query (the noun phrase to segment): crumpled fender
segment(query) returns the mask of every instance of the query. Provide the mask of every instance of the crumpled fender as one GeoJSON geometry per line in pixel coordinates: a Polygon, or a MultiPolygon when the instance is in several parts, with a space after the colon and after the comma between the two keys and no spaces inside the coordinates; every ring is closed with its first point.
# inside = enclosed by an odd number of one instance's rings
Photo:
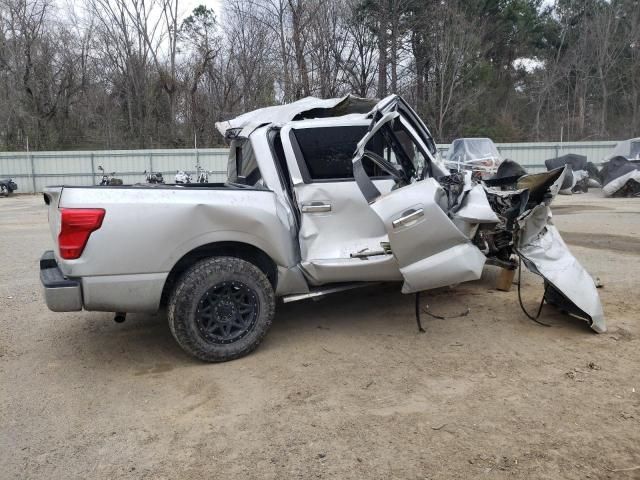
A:
{"type": "Polygon", "coordinates": [[[561,237],[556,227],[552,225],[547,225],[542,233],[533,239],[527,244],[519,248],[518,253],[529,270],[543,277],[552,288],[551,292],[547,287],[545,298],[549,303],[553,303],[573,314],[590,322],[591,328],[600,334],[606,332],[606,325],[603,311],[599,296],[593,279],[577,260],[570,252],[561,237]],[[563,302],[558,302],[558,294],[571,303],[566,309],[563,302]]]}
{"type": "MultiPolygon", "coordinates": [[[[516,251],[525,265],[530,271],[543,277],[545,281],[545,299],[548,303],[553,304],[573,315],[584,319],[589,322],[592,329],[599,333],[607,331],[603,310],[594,280],[571,253],[554,225],[550,223],[551,211],[547,203],[541,203],[519,218],[519,229],[516,242],[516,251]]],[[[551,189],[555,195],[564,175],[561,175],[551,189]]]]}

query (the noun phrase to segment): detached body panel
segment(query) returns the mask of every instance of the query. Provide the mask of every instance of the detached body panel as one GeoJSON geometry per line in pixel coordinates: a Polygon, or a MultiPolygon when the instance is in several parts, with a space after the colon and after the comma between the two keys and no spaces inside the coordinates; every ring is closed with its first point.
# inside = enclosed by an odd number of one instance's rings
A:
{"type": "Polygon", "coordinates": [[[555,226],[547,225],[544,231],[517,250],[528,269],[544,278],[551,287],[547,286],[546,300],[564,310],[588,321],[592,329],[599,333],[607,332],[602,306],[593,279],[570,252],[555,226]],[[562,301],[563,297],[571,303],[567,306],[562,301]]]}

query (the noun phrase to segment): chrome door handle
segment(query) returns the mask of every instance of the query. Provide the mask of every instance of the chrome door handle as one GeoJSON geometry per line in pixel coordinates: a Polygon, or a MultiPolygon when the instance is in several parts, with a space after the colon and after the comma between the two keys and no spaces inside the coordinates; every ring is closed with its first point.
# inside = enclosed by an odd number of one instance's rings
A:
{"type": "Polygon", "coordinates": [[[403,216],[393,221],[392,224],[393,228],[397,228],[403,226],[424,216],[424,210],[421,208],[415,210],[406,212],[403,216]]]}
{"type": "Polygon", "coordinates": [[[304,213],[322,213],[331,212],[332,208],[331,204],[326,203],[322,202],[310,202],[312,203],[303,204],[301,210],[304,213]]]}

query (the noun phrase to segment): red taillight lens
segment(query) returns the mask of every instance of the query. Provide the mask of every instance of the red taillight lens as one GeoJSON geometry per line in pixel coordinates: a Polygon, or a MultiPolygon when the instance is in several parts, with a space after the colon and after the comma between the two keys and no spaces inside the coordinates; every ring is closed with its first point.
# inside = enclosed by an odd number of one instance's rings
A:
{"type": "Polygon", "coordinates": [[[60,208],[61,218],[61,229],[58,238],[60,256],[65,259],[76,259],[80,257],[85,247],[91,233],[101,227],[105,213],[105,209],[80,209],[60,208]]]}

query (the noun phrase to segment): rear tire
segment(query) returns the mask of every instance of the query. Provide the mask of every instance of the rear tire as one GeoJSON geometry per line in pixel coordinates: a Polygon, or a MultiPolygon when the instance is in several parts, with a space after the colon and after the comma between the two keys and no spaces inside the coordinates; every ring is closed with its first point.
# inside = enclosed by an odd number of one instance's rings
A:
{"type": "Polygon", "coordinates": [[[181,348],[194,357],[207,362],[221,362],[239,358],[252,352],[260,343],[271,325],[275,311],[275,296],[272,286],[264,272],[251,263],[236,257],[213,257],[198,262],[185,272],[176,283],[168,303],[168,318],[170,330],[181,348]]]}

